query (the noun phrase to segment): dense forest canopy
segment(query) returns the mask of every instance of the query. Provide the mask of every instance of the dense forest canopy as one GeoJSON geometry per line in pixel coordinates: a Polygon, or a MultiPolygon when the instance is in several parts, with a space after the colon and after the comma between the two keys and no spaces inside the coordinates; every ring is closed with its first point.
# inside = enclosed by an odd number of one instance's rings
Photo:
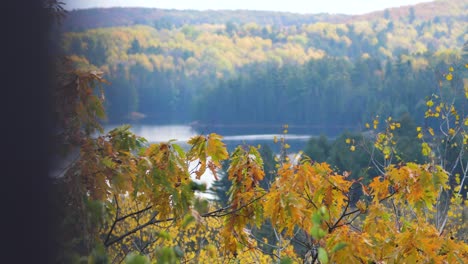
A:
{"type": "Polygon", "coordinates": [[[102,69],[112,84],[108,93],[107,107],[110,123],[131,122],[132,113],[139,113],[145,123],[186,123],[196,121],[203,123],[240,123],[308,124],[328,126],[364,124],[365,118],[379,114],[398,116],[408,111],[416,118],[424,103],[418,94],[430,95],[435,83],[445,74],[447,65],[459,58],[464,43],[468,40],[466,2],[456,0],[448,0],[420,4],[410,7],[401,7],[359,16],[325,15],[300,15],[285,13],[250,11],[186,11],[134,8],[89,9],[72,11],[62,27],[65,32],[63,43],[65,50],[79,66],[102,69]],[[217,99],[226,99],[229,107],[215,108],[217,99]],[[250,110],[254,115],[232,114],[250,110]],[[330,119],[330,113],[341,120],[330,119]]]}

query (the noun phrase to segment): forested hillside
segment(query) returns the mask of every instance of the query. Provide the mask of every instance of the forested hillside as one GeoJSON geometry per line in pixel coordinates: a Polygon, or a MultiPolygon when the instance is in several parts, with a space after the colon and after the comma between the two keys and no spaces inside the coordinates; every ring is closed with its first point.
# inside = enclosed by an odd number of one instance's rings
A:
{"type": "Polygon", "coordinates": [[[285,13],[250,11],[185,11],[133,8],[92,9],[72,11],[64,24],[65,35],[63,45],[67,54],[82,67],[98,68],[105,72],[112,85],[108,88],[107,103],[109,122],[130,122],[135,116],[147,123],[179,123],[183,122],[247,124],[254,123],[277,124],[302,124],[326,126],[356,126],[376,114],[398,116],[408,111],[414,116],[421,116],[424,96],[430,95],[436,84],[446,73],[447,65],[460,56],[463,45],[468,40],[467,29],[468,10],[465,2],[460,0],[444,0],[407,7],[394,8],[360,16],[326,15],[300,15],[285,13]]]}
{"type": "MultiPolygon", "coordinates": [[[[69,59],[57,58],[51,90],[54,128],[52,150],[60,161],[51,173],[54,183],[53,209],[57,214],[55,244],[58,253],[54,263],[306,263],[468,263],[468,200],[468,10],[466,0],[444,0],[411,6],[390,9],[359,16],[329,15],[307,15],[246,11],[186,11],[127,8],[73,10],[62,24],[61,47],[69,59]],[[153,138],[137,135],[128,124],[107,129],[102,122],[108,116],[108,123],[173,124],[248,126],[258,135],[265,126],[281,128],[281,135],[264,135],[272,144],[248,144],[244,141],[233,147],[228,147],[229,135],[203,127],[183,140],[153,140],[163,133],[151,131],[153,138]],[[312,136],[302,150],[293,150],[289,131],[299,127],[320,128],[306,133],[312,136]],[[211,187],[199,181],[214,178],[211,187]]],[[[50,0],[50,14],[62,15],[61,2],[50,0]]]]}

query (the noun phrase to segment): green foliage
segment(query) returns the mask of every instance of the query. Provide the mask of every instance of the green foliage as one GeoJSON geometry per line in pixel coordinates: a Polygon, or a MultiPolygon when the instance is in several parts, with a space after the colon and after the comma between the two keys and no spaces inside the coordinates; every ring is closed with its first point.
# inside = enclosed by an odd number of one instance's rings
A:
{"type": "MultiPolygon", "coordinates": [[[[330,155],[331,148],[331,144],[326,136],[322,135],[321,134],[319,138],[312,138],[308,141],[304,151],[306,155],[316,162],[326,162],[330,155]]],[[[332,161],[331,164],[336,165],[332,161]]]]}
{"type": "Polygon", "coordinates": [[[346,247],[347,245],[346,243],[342,242],[339,243],[333,247],[334,248],[330,251],[333,253],[342,249],[346,247]]]}
{"type": "Polygon", "coordinates": [[[105,264],[109,263],[109,260],[104,245],[98,243],[94,248],[91,253],[88,257],[88,264],[105,264]]]}
{"type": "Polygon", "coordinates": [[[156,248],[156,259],[157,263],[168,264],[175,264],[181,262],[178,260],[182,257],[182,253],[179,248],[166,247],[156,248]]]}
{"type": "Polygon", "coordinates": [[[328,255],[324,248],[320,247],[318,250],[318,260],[321,262],[319,263],[327,264],[329,261],[328,255]]]}
{"type": "Polygon", "coordinates": [[[455,13],[464,8],[460,1],[453,1],[449,6],[440,2],[415,6],[413,9],[403,8],[399,11],[393,10],[389,21],[373,14],[347,18],[328,16],[294,16],[290,14],[271,14],[261,17],[246,11],[236,13],[207,11],[193,14],[189,11],[131,9],[87,10],[71,12],[63,42],[64,51],[81,64],[92,63],[107,74],[111,83],[106,104],[110,122],[130,122],[135,113],[142,113],[146,122],[191,122],[195,120],[210,122],[215,119],[228,123],[282,123],[315,125],[326,124],[330,127],[354,125],[375,114],[398,117],[404,112],[416,113],[421,89],[430,89],[432,82],[430,72],[438,63],[459,55],[454,50],[463,45],[465,32],[462,19],[456,16],[447,16],[437,24],[430,21],[435,17],[426,11],[438,9],[438,15],[455,13]],[[76,18],[86,15],[93,17],[98,15],[101,25],[82,25],[86,30],[73,31],[77,24],[88,23],[76,18]],[[407,24],[410,10],[414,10],[414,22],[407,24]],[[383,69],[384,63],[390,63],[394,69],[383,69]],[[274,65],[287,70],[270,69],[274,65]],[[143,12],[145,19],[135,18],[143,12]]]}
{"type": "Polygon", "coordinates": [[[282,259],[281,257],[280,264],[292,264],[294,263],[292,259],[288,257],[283,257],[282,259]]]}
{"type": "Polygon", "coordinates": [[[129,254],[128,254],[126,258],[125,259],[125,264],[148,264],[150,263],[149,259],[145,256],[141,255],[136,252],[134,252],[129,254]]]}

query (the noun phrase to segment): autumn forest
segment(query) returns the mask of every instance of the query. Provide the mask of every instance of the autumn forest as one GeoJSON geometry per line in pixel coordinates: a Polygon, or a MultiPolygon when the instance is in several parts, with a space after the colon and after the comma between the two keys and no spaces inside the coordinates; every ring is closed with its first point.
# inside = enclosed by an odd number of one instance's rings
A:
{"type": "Polygon", "coordinates": [[[390,8],[362,15],[314,14],[238,10],[205,11],[145,8],[95,8],[64,11],[59,1],[48,1],[46,7],[56,16],[51,35],[56,58],[54,84],[51,90],[54,114],[54,156],[58,156],[53,176],[55,198],[53,207],[58,216],[56,225],[57,263],[348,263],[467,263],[468,258],[468,4],[462,0],[438,0],[415,5],[390,8]],[[188,125],[200,133],[183,142],[178,139],[154,142],[135,133],[132,125],[188,125]],[[249,134],[267,134],[260,128],[273,127],[278,133],[265,144],[243,144],[228,147],[224,137],[228,132],[210,128],[227,126],[249,128],[249,134]],[[287,135],[299,132],[311,137],[292,147],[287,135]],[[197,181],[212,176],[213,184],[207,186],[197,181]]]}

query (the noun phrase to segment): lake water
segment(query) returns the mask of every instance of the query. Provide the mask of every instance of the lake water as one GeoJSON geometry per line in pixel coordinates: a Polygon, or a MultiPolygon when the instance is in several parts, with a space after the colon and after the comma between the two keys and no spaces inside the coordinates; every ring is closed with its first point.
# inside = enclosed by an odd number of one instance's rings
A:
{"type": "MultiPolygon", "coordinates": [[[[256,129],[246,130],[243,131],[251,133],[239,134],[237,129],[227,129],[211,131],[212,130],[202,129],[205,131],[198,131],[192,127],[187,125],[132,125],[131,130],[134,133],[145,138],[150,142],[166,142],[170,140],[176,140],[182,147],[186,146],[186,142],[192,137],[201,134],[207,135],[214,132],[223,136],[223,141],[226,145],[229,151],[233,150],[239,145],[251,145],[256,146],[260,144],[263,145],[267,145],[275,152],[279,152],[280,145],[274,143],[275,136],[278,140],[282,137],[284,137],[287,144],[291,146],[290,151],[295,152],[304,149],[305,146],[308,140],[315,135],[307,134],[296,134],[291,129],[287,134],[273,133],[254,133],[256,129]]],[[[105,131],[108,131],[118,126],[116,125],[105,126],[105,131]]],[[[280,125],[276,131],[282,132],[280,125]]]]}

